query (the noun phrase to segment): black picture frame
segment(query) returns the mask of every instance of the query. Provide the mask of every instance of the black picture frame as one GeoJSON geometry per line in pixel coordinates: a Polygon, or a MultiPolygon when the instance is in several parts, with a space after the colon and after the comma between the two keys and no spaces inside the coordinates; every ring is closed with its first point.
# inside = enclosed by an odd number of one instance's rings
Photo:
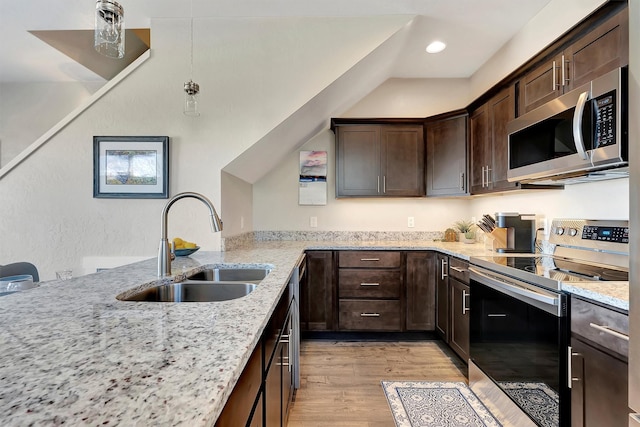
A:
{"type": "Polygon", "coordinates": [[[94,160],[94,198],[169,198],[169,136],[93,136],[94,160]]]}

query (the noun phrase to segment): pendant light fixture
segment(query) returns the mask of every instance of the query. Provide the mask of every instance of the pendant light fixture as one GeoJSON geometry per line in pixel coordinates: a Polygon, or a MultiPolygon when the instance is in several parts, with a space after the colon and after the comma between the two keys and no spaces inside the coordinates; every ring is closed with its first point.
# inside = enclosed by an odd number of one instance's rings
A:
{"type": "Polygon", "coordinates": [[[193,81],[193,4],[193,0],[191,0],[190,30],[190,80],[184,83],[185,98],[183,114],[192,117],[197,117],[201,115],[198,109],[198,103],[199,85],[193,81]]]}
{"type": "Polygon", "coordinates": [[[125,49],[124,8],[118,3],[111,0],[97,0],[96,5],[94,43],[95,50],[106,56],[119,59],[124,57],[125,49]]]}

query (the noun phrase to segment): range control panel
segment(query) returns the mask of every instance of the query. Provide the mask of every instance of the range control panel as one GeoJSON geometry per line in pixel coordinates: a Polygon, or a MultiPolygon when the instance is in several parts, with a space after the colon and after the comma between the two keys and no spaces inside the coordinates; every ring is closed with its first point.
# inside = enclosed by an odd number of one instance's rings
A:
{"type": "Polygon", "coordinates": [[[557,245],[611,251],[625,253],[629,253],[629,225],[627,220],[591,220],[569,219],[555,219],[552,221],[551,232],[549,239],[550,243],[557,245]]]}
{"type": "Polygon", "coordinates": [[[616,227],[598,226],[584,225],[582,233],[582,239],[606,241],[629,244],[629,227],[616,227]]]}

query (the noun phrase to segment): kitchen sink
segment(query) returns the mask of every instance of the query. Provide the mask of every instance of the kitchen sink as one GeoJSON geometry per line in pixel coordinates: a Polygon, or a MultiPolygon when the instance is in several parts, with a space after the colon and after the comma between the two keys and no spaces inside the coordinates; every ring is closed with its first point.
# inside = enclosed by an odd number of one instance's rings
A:
{"type": "Polygon", "coordinates": [[[228,281],[241,282],[258,283],[264,279],[269,273],[271,269],[265,268],[210,268],[194,274],[188,277],[188,280],[197,281],[228,281]]]}
{"type": "Polygon", "coordinates": [[[182,282],[162,285],[146,289],[126,298],[117,298],[126,301],[172,302],[202,302],[225,301],[236,299],[247,295],[253,291],[258,286],[254,283],[244,283],[229,281],[186,280],[182,282]]]}

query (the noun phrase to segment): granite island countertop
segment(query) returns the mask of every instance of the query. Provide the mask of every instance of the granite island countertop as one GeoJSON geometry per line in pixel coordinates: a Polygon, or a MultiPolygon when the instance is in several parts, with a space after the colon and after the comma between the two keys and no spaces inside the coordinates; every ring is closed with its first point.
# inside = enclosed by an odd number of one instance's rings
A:
{"type": "MultiPolygon", "coordinates": [[[[42,282],[40,287],[0,298],[0,381],[0,409],[2,424],[8,426],[35,425],[136,425],[209,426],[214,424],[262,333],[287,283],[292,269],[304,250],[358,249],[389,250],[435,250],[465,259],[487,253],[483,245],[426,241],[327,242],[284,241],[255,243],[251,248],[222,252],[199,252],[172,262],[172,268],[176,281],[203,268],[225,265],[267,265],[273,270],[250,295],[236,300],[206,303],[160,303],[119,301],[116,296],[128,290],[152,286],[158,283],[156,258],[64,281],[42,282]]],[[[172,282],[171,277],[159,281],[172,282]]]]}

